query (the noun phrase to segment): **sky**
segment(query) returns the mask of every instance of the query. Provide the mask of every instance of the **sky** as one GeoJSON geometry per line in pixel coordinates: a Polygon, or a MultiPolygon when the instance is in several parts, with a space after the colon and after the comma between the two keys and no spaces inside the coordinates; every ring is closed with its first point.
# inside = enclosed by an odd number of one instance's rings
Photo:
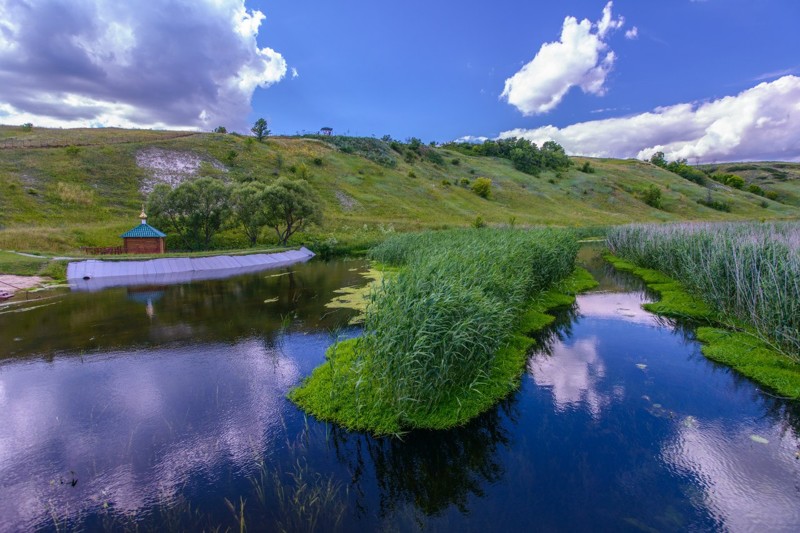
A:
{"type": "Polygon", "coordinates": [[[218,126],[245,133],[259,116],[267,119],[273,134],[313,133],[328,125],[338,134],[444,141],[524,137],[538,143],[554,139],[575,155],[646,158],[655,151],[694,163],[741,160],[800,160],[800,2],[794,0],[537,0],[376,2],[371,0],[149,0],[141,3],[112,0],[0,0],[0,123],[66,127],[106,126],[210,130],[218,126]]]}

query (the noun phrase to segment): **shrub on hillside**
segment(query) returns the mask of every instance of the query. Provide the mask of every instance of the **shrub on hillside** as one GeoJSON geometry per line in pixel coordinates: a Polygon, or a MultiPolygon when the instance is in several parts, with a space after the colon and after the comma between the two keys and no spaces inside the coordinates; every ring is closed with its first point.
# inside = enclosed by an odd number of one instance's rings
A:
{"type": "Polygon", "coordinates": [[[648,205],[657,209],[661,209],[662,205],[662,195],[661,191],[656,185],[651,185],[643,191],[642,196],[642,201],[648,205]]]}
{"type": "Polygon", "coordinates": [[[473,192],[479,196],[483,198],[489,198],[491,191],[492,182],[491,179],[483,177],[478,177],[474,182],[471,187],[473,192]]]}

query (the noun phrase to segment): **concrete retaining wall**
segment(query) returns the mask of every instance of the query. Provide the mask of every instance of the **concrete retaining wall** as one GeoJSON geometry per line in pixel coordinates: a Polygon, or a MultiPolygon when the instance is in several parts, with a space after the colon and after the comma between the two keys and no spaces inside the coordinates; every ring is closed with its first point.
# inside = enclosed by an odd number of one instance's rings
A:
{"type": "Polygon", "coordinates": [[[301,249],[277,253],[227,256],[172,258],[163,258],[141,261],[113,261],[91,260],[69,263],[67,270],[67,280],[73,290],[86,291],[94,291],[115,286],[148,285],[161,285],[222,278],[234,275],[280,267],[311,259],[315,254],[303,246],[301,249]]]}

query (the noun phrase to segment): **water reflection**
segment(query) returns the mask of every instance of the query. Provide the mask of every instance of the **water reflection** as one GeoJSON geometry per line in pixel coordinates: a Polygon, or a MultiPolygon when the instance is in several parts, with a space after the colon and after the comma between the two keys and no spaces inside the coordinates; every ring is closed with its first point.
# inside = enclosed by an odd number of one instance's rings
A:
{"type": "Polygon", "coordinates": [[[761,425],[730,427],[713,420],[699,420],[695,423],[687,423],[685,418],[683,423],[678,425],[675,437],[665,444],[662,456],[663,460],[681,472],[690,475],[698,481],[702,500],[698,505],[708,509],[723,528],[732,531],[765,530],[795,532],[800,519],[798,500],[800,473],[797,456],[798,440],[793,434],[772,429],[766,432],[761,425]],[[775,472],[794,472],[795,476],[775,476],[775,472]]]}
{"type": "Polygon", "coordinates": [[[555,410],[560,412],[572,407],[578,407],[582,405],[595,417],[599,416],[601,411],[610,401],[608,397],[598,391],[598,384],[605,377],[606,367],[597,350],[599,339],[594,336],[569,343],[562,342],[555,345],[547,357],[532,357],[528,364],[528,370],[539,387],[546,387],[552,392],[555,410]]]}
{"type": "Polygon", "coordinates": [[[658,325],[661,323],[656,316],[644,310],[641,305],[652,300],[641,293],[636,292],[614,293],[602,293],[581,294],[577,297],[580,314],[587,317],[600,319],[619,320],[647,325],[658,325]]]}
{"type": "Polygon", "coordinates": [[[334,312],[324,307],[333,291],[347,285],[363,285],[364,280],[359,273],[365,267],[363,262],[311,263],[224,280],[205,281],[188,285],[155,286],[110,289],[99,293],[77,293],[62,295],[45,308],[39,302],[31,302],[27,308],[18,306],[17,312],[0,314],[0,358],[38,356],[48,358],[57,353],[63,355],[176,342],[231,341],[254,334],[271,335],[280,330],[287,317],[294,320],[295,327],[313,331],[325,331],[346,323],[352,312],[344,310],[334,312]]]}
{"type": "Polygon", "coordinates": [[[75,516],[93,508],[109,506],[121,512],[132,512],[156,502],[170,502],[193,475],[211,476],[222,462],[237,470],[246,467],[262,454],[270,437],[280,426],[285,393],[300,377],[297,360],[306,349],[319,350],[329,341],[326,335],[309,336],[297,334],[286,340],[293,352],[286,354],[255,337],[232,344],[206,344],[201,353],[189,347],[169,348],[138,352],[112,353],[97,357],[58,359],[51,364],[38,363],[6,369],[0,376],[0,473],[0,529],[28,528],[52,516],[75,516]]]}
{"type": "Polygon", "coordinates": [[[29,311],[0,315],[0,530],[59,529],[96,530],[236,530],[243,518],[249,530],[531,530],[796,530],[800,524],[798,437],[800,433],[800,405],[764,395],[747,380],[701,356],[688,326],[658,320],[638,309],[644,297],[622,277],[601,278],[601,287],[627,290],[581,296],[575,306],[560,311],[552,328],[543,334],[517,393],[464,427],[444,432],[414,432],[401,439],[376,439],[332,427],[307,417],[284,398],[286,391],[320,364],[334,328],[350,319],[351,312],[325,309],[336,288],[365,282],[358,272],[364,263],[310,264],[292,270],[189,285],[116,289],[93,295],[60,295],[46,308],[18,306],[29,311]]]}
{"type": "Polygon", "coordinates": [[[447,432],[414,432],[402,441],[395,439],[367,440],[367,449],[374,467],[381,496],[381,511],[383,515],[390,515],[413,503],[415,509],[425,516],[435,516],[454,506],[463,513],[468,513],[468,502],[471,497],[484,497],[486,485],[497,482],[505,475],[505,469],[500,459],[500,451],[509,446],[511,439],[506,418],[513,415],[514,399],[505,402],[464,426],[447,432]]]}

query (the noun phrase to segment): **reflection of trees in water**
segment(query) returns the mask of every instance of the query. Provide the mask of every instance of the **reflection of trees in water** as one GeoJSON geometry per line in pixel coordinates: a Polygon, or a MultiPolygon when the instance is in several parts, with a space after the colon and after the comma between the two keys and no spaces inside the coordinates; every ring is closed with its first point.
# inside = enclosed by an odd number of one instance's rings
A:
{"type": "MultiPolygon", "coordinates": [[[[387,517],[405,510],[409,505],[426,516],[439,515],[453,505],[466,515],[470,496],[483,497],[486,484],[497,483],[505,474],[499,452],[510,445],[508,425],[516,419],[516,394],[512,394],[494,408],[461,427],[446,431],[414,431],[401,438],[373,438],[337,430],[333,434],[333,443],[339,460],[347,465],[353,477],[353,488],[362,486],[361,480],[369,463],[373,463],[379,494],[380,517],[387,517]]],[[[358,510],[365,513],[367,493],[356,493],[358,510]]]]}
{"type": "Polygon", "coordinates": [[[364,263],[339,261],[330,263],[314,262],[221,280],[204,281],[191,284],[112,289],[96,293],[75,293],[64,295],[53,305],[0,316],[0,346],[8,348],[0,352],[0,357],[50,354],[58,352],[96,351],[188,340],[230,342],[242,337],[257,335],[273,338],[281,331],[285,317],[289,317],[305,330],[328,330],[347,322],[353,312],[346,310],[332,312],[323,306],[334,296],[334,291],[344,286],[363,285],[366,281],[353,267],[362,267],[364,263]]]}
{"type": "Polygon", "coordinates": [[[535,335],[532,337],[536,340],[535,353],[550,356],[552,355],[555,344],[571,337],[573,333],[573,326],[575,322],[580,315],[577,303],[573,303],[572,305],[547,312],[556,318],[553,322],[535,335]]]}

